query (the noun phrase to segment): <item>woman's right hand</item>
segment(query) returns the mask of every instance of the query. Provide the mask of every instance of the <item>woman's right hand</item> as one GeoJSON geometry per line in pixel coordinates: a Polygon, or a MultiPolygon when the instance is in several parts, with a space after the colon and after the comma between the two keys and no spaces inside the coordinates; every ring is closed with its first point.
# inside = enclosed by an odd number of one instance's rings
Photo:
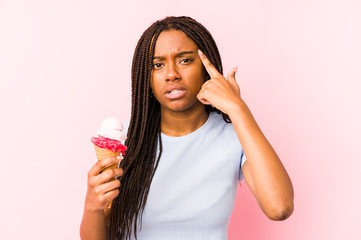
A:
{"type": "Polygon", "coordinates": [[[116,168],[108,169],[102,172],[105,168],[110,166],[114,164],[118,164],[123,158],[123,156],[119,156],[118,158],[108,158],[97,161],[88,172],[87,190],[85,202],[85,209],[92,212],[103,211],[107,208],[108,204],[119,194],[120,181],[115,178],[123,175],[123,168],[116,168]]]}

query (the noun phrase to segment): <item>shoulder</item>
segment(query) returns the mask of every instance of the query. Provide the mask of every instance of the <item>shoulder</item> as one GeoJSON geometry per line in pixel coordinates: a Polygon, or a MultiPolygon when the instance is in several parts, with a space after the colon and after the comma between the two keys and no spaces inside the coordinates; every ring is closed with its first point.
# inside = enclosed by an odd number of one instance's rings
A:
{"type": "Polygon", "coordinates": [[[209,120],[210,122],[218,125],[219,124],[227,124],[224,120],[222,114],[220,113],[214,112],[210,112],[209,115],[209,120]]]}
{"type": "Polygon", "coordinates": [[[218,129],[230,131],[234,131],[233,124],[231,123],[226,122],[223,118],[222,114],[215,112],[211,112],[210,111],[209,122],[211,129],[218,129]]]}
{"type": "Polygon", "coordinates": [[[210,114],[207,128],[207,132],[206,134],[210,137],[214,139],[221,139],[223,140],[227,139],[232,141],[233,140],[238,139],[234,128],[232,124],[233,123],[227,123],[223,118],[222,114],[220,114],[216,112],[210,112],[210,114]]]}

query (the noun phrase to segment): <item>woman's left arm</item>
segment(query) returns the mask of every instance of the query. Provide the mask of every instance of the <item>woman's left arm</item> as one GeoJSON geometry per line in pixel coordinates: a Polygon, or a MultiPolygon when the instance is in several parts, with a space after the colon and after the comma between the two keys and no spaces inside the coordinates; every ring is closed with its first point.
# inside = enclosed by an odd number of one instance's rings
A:
{"type": "Polygon", "coordinates": [[[198,99],[205,104],[210,104],[228,115],[232,122],[247,159],[242,169],[245,180],[257,200],[259,205],[268,218],[275,220],[283,220],[287,218],[292,214],[294,206],[293,203],[294,196],[292,183],[282,163],[271,145],[265,137],[256,122],[247,106],[241,97],[239,88],[235,78],[236,68],[231,71],[226,79],[217,71],[204,54],[200,52],[200,58],[207,71],[211,77],[202,87],[198,95],[198,99]]]}
{"type": "Polygon", "coordinates": [[[245,180],[256,198],[263,212],[272,220],[283,220],[289,217],[293,211],[293,189],[291,181],[282,163],[274,150],[261,131],[248,108],[246,104],[242,104],[229,114],[247,159],[242,169],[245,180]]]}

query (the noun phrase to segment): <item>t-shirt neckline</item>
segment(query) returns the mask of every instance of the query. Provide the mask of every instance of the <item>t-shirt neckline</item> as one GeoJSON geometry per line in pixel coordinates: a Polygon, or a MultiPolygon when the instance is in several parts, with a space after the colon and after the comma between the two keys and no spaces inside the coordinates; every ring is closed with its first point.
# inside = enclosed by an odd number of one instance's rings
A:
{"type": "Polygon", "coordinates": [[[174,141],[183,140],[197,136],[200,134],[201,134],[209,128],[211,120],[213,117],[214,112],[209,112],[209,114],[208,118],[204,124],[200,127],[194,131],[188,134],[181,136],[170,136],[166,135],[163,133],[161,133],[161,138],[167,140],[174,141]]]}

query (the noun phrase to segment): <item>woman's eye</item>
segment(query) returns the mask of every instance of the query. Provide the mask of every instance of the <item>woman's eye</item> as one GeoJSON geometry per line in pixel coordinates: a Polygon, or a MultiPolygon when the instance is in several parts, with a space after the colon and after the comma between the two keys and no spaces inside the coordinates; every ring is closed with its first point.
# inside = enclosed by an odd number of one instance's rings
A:
{"type": "Polygon", "coordinates": [[[153,68],[157,69],[163,66],[162,65],[161,63],[160,63],[155,63],[154,65],[153,63],[153,68]]]}
{"type": "Polygon", "coordinates": [[[190,63],[194,60],[190,59],[182,59],[181,62],[184,63],[190,63]]]}

